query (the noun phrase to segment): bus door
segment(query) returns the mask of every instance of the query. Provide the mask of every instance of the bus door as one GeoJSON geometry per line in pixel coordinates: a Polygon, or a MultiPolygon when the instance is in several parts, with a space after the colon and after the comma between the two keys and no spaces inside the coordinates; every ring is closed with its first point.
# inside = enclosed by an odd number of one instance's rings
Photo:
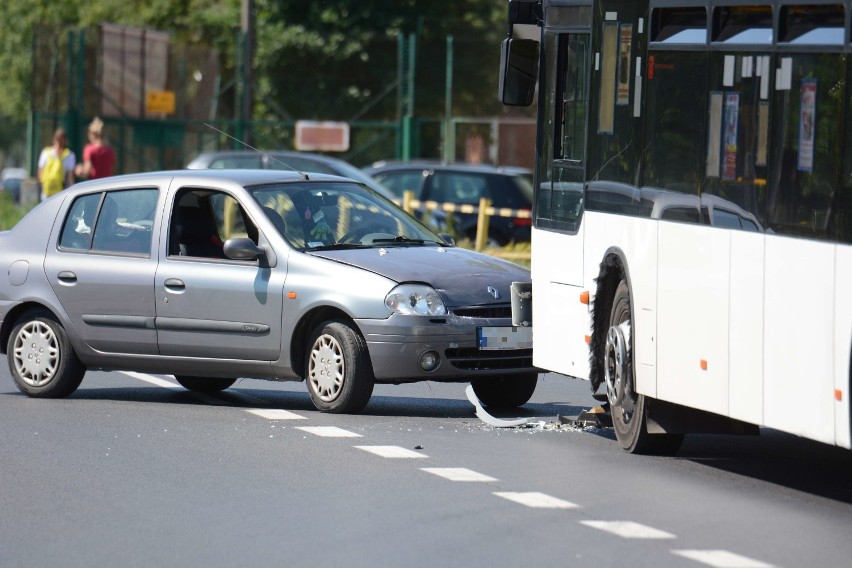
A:
{"type": "MultiPolygon", "coordinates": [[[[588,99],[591,58],[590,32],[586,31],[557,31],[546,29],[544,36],[544,52],[542,112],[539,135],[541,139],[537,167],[536,225],[533,234],[533,260],[540,276],[533,280],[535,302],[533,303],[536,340],[546,343],[549,347],[535,351],[534,357],[540,356],[549,359],[535,363],[568,375],[584,377],[588,375],[588,346],[585,340],[589,327],[588,305],[579,301],[584,282],[583,265],[583,191],[587,165],[586,158],[588,99]]],[[[549,18],[557,19],[550,11],[549,18]]]]}

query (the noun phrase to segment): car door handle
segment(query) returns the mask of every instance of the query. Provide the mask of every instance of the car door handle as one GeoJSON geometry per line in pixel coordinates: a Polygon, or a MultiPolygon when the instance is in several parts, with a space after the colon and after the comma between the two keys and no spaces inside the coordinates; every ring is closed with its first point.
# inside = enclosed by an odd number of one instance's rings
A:
{"type": "Polygon", "coordinates": [[[72,271],[60,271],[57,276],[58,280],[63,284],[75,284],[77,281],[77,275],[72,271]]]}
{"type": "Polygon", "coordinates": [[[182,280],[174,278],[169,279],[165,280],[164,285],[166,289],[172,291],[177,292],[181,292],[185,290],[185,284],[182,280]]]}

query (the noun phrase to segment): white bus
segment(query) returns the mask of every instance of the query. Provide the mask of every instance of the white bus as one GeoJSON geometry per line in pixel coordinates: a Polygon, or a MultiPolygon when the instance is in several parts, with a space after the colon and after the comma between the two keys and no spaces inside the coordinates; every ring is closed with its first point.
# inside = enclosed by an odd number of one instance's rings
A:
{"type": "Polygon", "coordinates": [[[685,432],[756,431],[759,425],[850,449],[852,333],[852,0],[509,0],[509,36],[502,45],[500,98],[506,105],[531,105],[537,92],[538,122],[532,264],[533,361],[537,367],[591,381],[593,390],[606,394],[619,444],[629,452],[670,453],[678,450],[685,432]]]}

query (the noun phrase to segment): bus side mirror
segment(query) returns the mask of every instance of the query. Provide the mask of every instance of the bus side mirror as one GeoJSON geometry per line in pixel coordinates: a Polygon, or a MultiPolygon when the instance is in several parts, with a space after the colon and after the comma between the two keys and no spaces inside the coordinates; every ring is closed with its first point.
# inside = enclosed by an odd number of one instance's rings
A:
{"type": "Polygon", "coordinates": [[[506,38],[501,45],[501,65],[498,97],[503,104],[511,106],[529,106],[533,103],[538,72],[538,42],[530,39],[506,38]]]}

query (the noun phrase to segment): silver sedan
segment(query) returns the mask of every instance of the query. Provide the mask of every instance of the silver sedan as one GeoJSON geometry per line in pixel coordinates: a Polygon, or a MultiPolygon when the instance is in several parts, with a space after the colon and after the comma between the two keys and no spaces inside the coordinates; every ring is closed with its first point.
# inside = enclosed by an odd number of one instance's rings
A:
{"type": "Polygon", "coordinates": [[[77,184],[37,206],[10,231],[0,232],[0,345],[19,390],[32,397],[64,397],[76,391],[87,369],[129,370],[173,374],[181,385],[193,391],[213,392],[230,387],[238,378],[305,381],[315,407],[326,412],[358,412],[368,403],[375,383],[399,383],[428,380],[470,382],[483,403],[496,409],[525,405],[535,389],[539,371],[532,366],[531,327],[512,327],[509,295],[512,282],[529,282],[529,271],[512,263],[454,246],[451,238],[435,233],[363,184],[335,176],[259,170],[157,172],[117,177],[77,184]]]}

